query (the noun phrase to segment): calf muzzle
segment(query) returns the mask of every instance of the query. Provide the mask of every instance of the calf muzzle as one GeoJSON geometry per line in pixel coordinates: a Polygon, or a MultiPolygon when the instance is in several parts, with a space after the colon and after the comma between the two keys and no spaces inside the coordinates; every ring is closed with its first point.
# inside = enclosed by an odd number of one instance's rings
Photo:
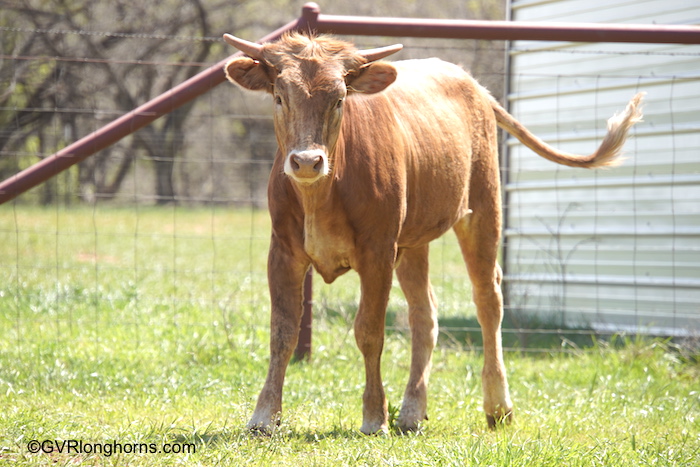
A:
{"type": "Polygon", "coordinates": [[[328,164],[325,152],[319,149],[312,149],[314,150],[294,151],[289,153],[285,166],[285,173],[300,183],[313,183],[318,179],[328,174],[328,164]]]}

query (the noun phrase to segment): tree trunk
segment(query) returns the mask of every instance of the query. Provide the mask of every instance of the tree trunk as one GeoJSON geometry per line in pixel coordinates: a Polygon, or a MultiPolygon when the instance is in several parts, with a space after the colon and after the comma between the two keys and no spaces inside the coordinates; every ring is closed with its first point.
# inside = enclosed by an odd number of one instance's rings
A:
{"type": "Polygon", "coordinates": [[[169,157],[154,158],[154,165],[156,173],[156,205],[165,205],[173,203],[176,203],[173,181],[174,159],[169,157]]]}

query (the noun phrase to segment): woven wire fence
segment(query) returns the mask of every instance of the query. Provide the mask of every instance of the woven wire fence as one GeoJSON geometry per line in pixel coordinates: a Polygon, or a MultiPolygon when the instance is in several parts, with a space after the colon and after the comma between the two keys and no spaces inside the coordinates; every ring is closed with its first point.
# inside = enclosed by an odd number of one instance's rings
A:
{"type": "MultiPolygon", "coordinates": [[[[205,94],[184,111],[175,112],[0,208],[0,329],[20,353],[38,331],[61,345],[90,345],[105,349],[115,342],[110,336],[124,332],[136,348],[140,342],[161,339],[164,351],[180,351],[178,335],[193,335],[266,354],[269,309],[266,278],[266,257],[270,228],[266,211],[265,185],[276,146],[268,101],[225,84],[205,94]]],[[[150,80],[151,88],[173,76],[172,69],[202,69],[210,63],[146,61],[121,58],[60,57],[17,55],[2,57],[3,63],[40,70],[45,93],[50,93],[51,99],[36,99],[36,104],[10,97],[0,110],[10,117],[1,134],[8,142],[0,150],[4,178],[129,110],[129,102],[118,108],[120,89],[112,89],[111,78],[124,77],[126,84],[150,80]]],[[[467,274],[456,241],[451,233],[434,243],[431,253],[431,276],[439,300],[441,343],[479,349],[480,337],[467,274]]],[[[503,62],[506,46],[501,42],[465,41],[432,41],[407,39],[402,59],[436,56],[467,66],[502,101],[507,76],[503,62]]],[[[532,352],[571,351],[597,337],[613,335],[617,330],[569,327],[547,322],[518,319],[514,308],[507,310],[503,333],[507,349],[532,352]]],[[[318,281],[314,293],[314,329],[322,332],[342,326],[350,333],[360,291],[356,275],[350,273],[328,287],[318,281]]],[[[387,324],[389,333],[407,335],[406,304],[396,283],[389,306],[387,324]]],[[[141,34],[119,38],[143,47],[164,37],[141,34]]],[[[62,35],[72,31],[14,30],[16,34],[62,35]]],[[[359,46],[375,46],[395,40],[357,38],[359,46]]],[[[177,37],[179,43],[209,41],[213,38],[177,37]]],[[[107,39],[116,34],[105,31],[88,33],[107,39]]],[[[665,105],[672,110],[677,104],[669,101],[665,105]]],[[[640,88],[647,77],[639,76],[640,88]]]]}

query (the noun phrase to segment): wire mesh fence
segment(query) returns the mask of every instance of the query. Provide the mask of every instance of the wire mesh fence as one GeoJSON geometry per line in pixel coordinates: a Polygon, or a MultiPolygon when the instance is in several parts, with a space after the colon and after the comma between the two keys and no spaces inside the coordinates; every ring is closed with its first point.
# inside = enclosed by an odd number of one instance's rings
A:
{"type": "MultiPolygon", "coordinates": [[[[57,345],[87,345],[109,350],[113,335],[126,335],[136,348],[144,340],[161,339],[165,351],[180,352],[178,336],[185,333],[266,354],[269,309],[265,269],[270,226],[266,211],[266,182],[276,145],[268,101],[230,86],[220,86],[192,103],[15,200],[0,207],[0,320],[4,335],[20,353],[37,333],[52,337],[57,345]]],[[[5,122],[1,131],[0,175],[7,177],[131,109],[134,100],[171,85],[177,70],[195,71],[211,65],[186,59],[175,62],[87,56],[56,57],[12,54],[1,57],[4,69],[30,68],[37,71],[38,92],[7,95],[0,109],[5,122]]],[[[479,348],[480,333],[470,297],[468,277],[453,235],[435,241],[431,253],[431,276],[440,305],[441,343],[479,348]]],[[[567,351],[620,330],[567,327],[565,322],[526,319],[514,305],[507,310],[503,338],[508,349],[538,352],[567,351]]],[[[424,42],[408,39],[403,58],[437,56],[466,66],[502,100],[507,76],[503,62],[506,46],[501,42],[461,41],[424,42]]],[[[350,333],[359,294],[358,280],[351,272],[330,286],[317,285],[314,298],[315,329],[323,332],[341,324],[350,333]]],[[[407,334],[405,304],[398,285],[393,289],[387,320],[389,333],[407,334]]],[[[125,39],[141,48],[170,37],[144,34],[124,36],[106,31],[90,31],[89,37],[125,39]]],[[[591,77],[525,71],[515,79],[566,81],[591,77]]],[[[6,27],[1,33],[56,35],[76,33],[41,29],[7,31],[6,27]]],[[[595,110],[587,124],[599,127],[607,108],[595,110]]],[[[672,111],[681,105],[668,96],[655,103],[672,111]]],[[[683,122],[675,122],[671,132],[693,138],[683,122]]],[[[212,42],[209,37],[176,37],[179,43],[212,42]]],[[[698,210],[690,206],[674,215],[698,218],[698,210]]],[[[556,99],[563,112],[572,105],[561,92],[556,99]]],[[[599,87],[616,76],[597,75],[593,81],[599,87]]],[[[522,122],[537,131],[537,114],[522,122]]],[[[373,39],[359,38],[359,45],[380,46],[373,39]]],[[[621,57],[636,53],[622,50],[605,54],[621,57]]],[[[601,274],[606,268],[602,255],[596,268],[601,274]]],[[[629,151],[631,168],[639,147],[629,151]]],[[[689,238],[691,251],[697,251],[696,237],[689,238]]],[[[638,204],[636,216],[645,215],[647,209],[638,204]]],[[[697,60],[698,52],[679,52],[697,60]]],[[[580,51],[570,51],[572,61],[578,59],[580,51]]],[[[638,76],[640,89],[648,77],[638,76]]],[[[505,249],[514,240],[505,235],[505,249]]],[[[524,176],[508,173],[510,181],[524,176]]]]}

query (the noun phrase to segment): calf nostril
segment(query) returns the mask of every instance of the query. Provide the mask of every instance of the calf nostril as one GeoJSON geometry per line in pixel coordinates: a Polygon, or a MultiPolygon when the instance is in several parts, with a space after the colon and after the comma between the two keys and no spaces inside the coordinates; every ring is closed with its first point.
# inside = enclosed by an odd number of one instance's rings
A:
{"type": "Polygon", "coordinates": [[[300,170],[301,166],[299,162],[299,158],[296,154],[291,157],[291,165],[293,170],[296,171],[300,170]]]}

